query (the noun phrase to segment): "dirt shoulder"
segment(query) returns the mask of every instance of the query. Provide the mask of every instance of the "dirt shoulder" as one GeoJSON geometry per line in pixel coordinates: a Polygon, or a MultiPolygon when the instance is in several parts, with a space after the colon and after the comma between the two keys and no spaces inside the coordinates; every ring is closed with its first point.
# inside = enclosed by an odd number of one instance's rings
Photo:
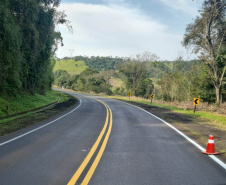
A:
{"type": "Polygon", "coordinates": [[[208,140],[209,135],[211,134],[215,136],[215,150],[222,153],[221,154],[217,156],[223,161],[226,163],[226,132],[225,128],[220,128],[215,125],[209,123],[209,120],[199,118],[195,118],[190,116],[175,112],[171,110],[165,108],[138,103],[138,102],[129,101],[129,103],[138,106],[163,119],[171,124],[178,129],[205,148],[206,148],[208,140]]]}
{"type": "Polygon", "coordinates": [[[45,120],[54,116],[64,111],[65,111],[74,105],[78,102],[77,99],[69,95],[66,96],[68,96],[68,100],[58,103],[56,103],[47,107],[43,107],[42,109],[33,111],[28,113],[10,118],[6,119],[0,121],[0,136],[2,136],[13,132],[21,129],[35,124],[45,120]]]}

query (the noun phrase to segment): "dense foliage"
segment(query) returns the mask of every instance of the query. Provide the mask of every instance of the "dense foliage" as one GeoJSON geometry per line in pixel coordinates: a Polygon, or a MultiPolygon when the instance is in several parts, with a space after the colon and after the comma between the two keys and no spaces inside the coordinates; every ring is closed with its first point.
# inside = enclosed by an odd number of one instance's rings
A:
{"type": "Polygon", "coordinates": [[[147,67],[144,62],[127,61],[126,63],[120,66],[120,72],[125,82],[126,88],[132,92],[134,94],[132,95],[139,96],[148,97],[149,95],[153,90],[153,86],[152,82],[148,76],[148,72],[147,67]]]}
{"type": "Polygon", "coordinates": [[[215,100],[214,89],[213,85],[211,83],[210,79],[208,78],[207,67],[203,62],[199,61],[191,61],[187,62],[183,61],[175,61],[171,70],[164,74],[160,81],[159,82],[161,89],[161,93],[163,100],[168,101],[190,101],[195,97],[199,97],[203,100],[208,102],[212,102],[215,100]]]}
{"type": "MultiPolygon", "coordinates": [[[[67,71],[59,70],[55,71],[55,84],[61,87],[62,86],[79,91],[94,92],[98,93],[102,92],[107,94],[126,95],[130,92],[135,96],[141,96],[139,97],[149,98],[150,94],[155,94],[156,99],[161,99],[165,101],[192,101],[194,97],[199,97],[205,102],[216,102],[215,90],[214,86],[209,75],[208,66],[200,60],[184,61],[181,57],[174,61],[155,61],[151,62],[126,59],[128,60],[121,59],[122,61],[115,70],[98,71],[95,69],[88,68],[78,75],[70,75],[67,71]],[[109,82],[113,79],[120,82],[120,85],[109,82]]],[[[226,101],[226,84],[222,84],[222,101],[226,101]]],[[[76,60],[83,61],[89,57],[74,57],[76,60]]],[[[105,67],[110,65],[106,62],[102,64],[104,69],[105,67]]],[[[64,60],[66,66],[67,60],[64,60]]],[[[69,57],[68,60],[72,60],[69,57]]]]}
{"type": "Polygon", "coordinates": [[[77,61],[80,60],[84,61],[86,65],[90,68],[95,69],[98,71],[106,70],[117,69],[117,66],[122,63],[123,59],[119,58],[105,57],[98,57],[100,56],[94,57],[94,56],[89,58],[87,57],[86,57],[79,56],[74,58],[76,62],[77,61]]]}
{"type": "Polygon", "coordinates": [[[209,73],[209,78],[215,88],[216,99],[216,103],[219,104],[222,102],[222,87],[224,84],[224,79],[226,72],[226,57],[225,53],[226,37],[226,0],[204,0],[202,6],[202,7],[199,11],[201,16],[197,16],[193,23],[189,24],[186,29],[183,42],[184,46],[188,47],[192,46],[195,53],[200,53],[200,59],[207,64],[209,70],[208,75],[209,73]]]}
{"type": "Polygon", "coordinates": [[[14,94],[19,91],[26,91],[32,94],[39,92],[40,94],[44,94],[46,90],[50,88],[53,78],[52,69],[54,65],[54,62],[51,57],[53,46],[57,40],[62,39],[60,33],[54,32],[55,24],[63,24],[67,22],[65,19],[65,14],[61,12],[57,12],[56,9],[59,6],[60,0],[25,0],[21,1],[17,0],[1,0],[0,7],[0,93],[7,94],[14,94]]]}
{"type": "Polygon", "coordinates": [[[97,70],[88,68],[78,75],[70,75],[67,71],[63,70],[58,70],[54,72],[55,79],[54,83],[59,86],[62,87],[75,90],[75,91],[92,92],[99,93],[103,92],[107,94],[111,94],[112,93],[110,89],[109,78],[114,74],[110,71],[108,71],[98,72],[97,70]]]}

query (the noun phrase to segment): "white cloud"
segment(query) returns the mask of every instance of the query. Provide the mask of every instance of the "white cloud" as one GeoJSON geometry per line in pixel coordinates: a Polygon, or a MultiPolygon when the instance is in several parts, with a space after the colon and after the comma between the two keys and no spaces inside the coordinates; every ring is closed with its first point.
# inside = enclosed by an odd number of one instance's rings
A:
{"type": "Polygon", "coordinates": [[[103,2],[112,3],[121,3],[126,1],[124,0],[102,0],[103,2]]]}
{"type": "Polygon", "coordinates": [[[190,14],[192,16],[196,16],[198,14],[198,10],[197,3],[201,4],[199,3],[201,2],[198,2],[190,0],[172,0],[174,1],[170,0],[159,0],[167,6],[176,10],[179,10],[184,13],[190,14]]]}
{"type": "Polygon", "coordinates": [[[155,53],[162,59],[174,60],[178,55],[178,51],[184,51],[180,43],[183,36],[179,35],[169,34],[166,26],[146,16],[139,10],[113,5],[109,6],[76,3],[72,4],[61,4],[61,9],[64,9],[75,31],[73,35],[70,34],[65,27],[58,27],[64,38],[64,47],[60,47],[57,53],[58,58],[59,57],[69,56],[69,49],[74,49],[73,55],[85,55],[90,56],[94,55],[109,56],[128,56],[148,51],[155,53]]]}

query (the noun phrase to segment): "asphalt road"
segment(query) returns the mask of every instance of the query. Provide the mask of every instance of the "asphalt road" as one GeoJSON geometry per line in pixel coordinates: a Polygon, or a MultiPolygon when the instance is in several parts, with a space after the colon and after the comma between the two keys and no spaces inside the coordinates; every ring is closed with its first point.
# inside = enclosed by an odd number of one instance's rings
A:
{"type": "Polygon", "coordinates": [[[133,106],[114,100],[87,96],[80,94],[75,95],[71,93],[82,100],[80,103],[71,109],[61,114],[50,119],[30,127],[0,138],[0,185],[62,185],[81,184],[102,185],[213,185],[226,185],[226,170],[214,161],[208,156],[201,153],[200,150],[160,120],[133,106]]]}

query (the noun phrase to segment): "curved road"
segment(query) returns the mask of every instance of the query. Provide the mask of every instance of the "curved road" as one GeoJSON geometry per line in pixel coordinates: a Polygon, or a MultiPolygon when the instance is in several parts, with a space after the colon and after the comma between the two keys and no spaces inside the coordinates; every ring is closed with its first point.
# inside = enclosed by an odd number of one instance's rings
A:
{"type": "Polygon", "coordinates": [[[69,93],[81,99],[79,104],[67,111],[50,119],[6,136],[0,138],[0,185],[70,185],[74,184],[107,185],[195,185],[226,185],[226,170],[208,156],[201,153],[200,150],[160,120],[133,106],[114,100],[97,97],[88,96],[80,94],[69,93]]]}

